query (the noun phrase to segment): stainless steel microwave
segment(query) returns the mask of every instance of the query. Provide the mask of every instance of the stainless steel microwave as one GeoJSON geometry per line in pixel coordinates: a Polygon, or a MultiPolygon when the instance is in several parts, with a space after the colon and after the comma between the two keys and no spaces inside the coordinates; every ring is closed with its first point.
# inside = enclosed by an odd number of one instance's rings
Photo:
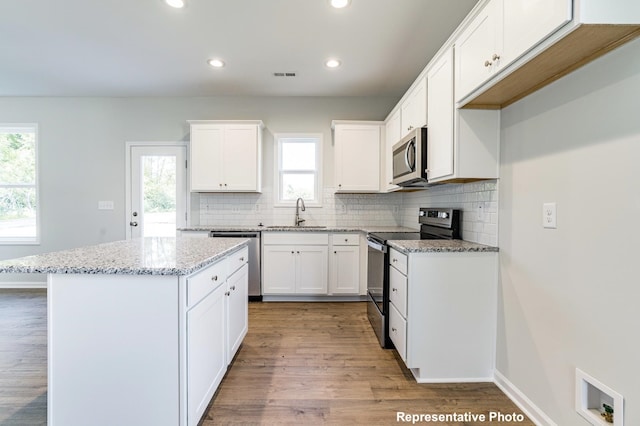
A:
{"type": "Polygon", "coordinates": [[[393,184],[401,186],[424,186],[427,182],[427,127],[421,127],[413,130],[392,147],[392,154],[393,184]]]}

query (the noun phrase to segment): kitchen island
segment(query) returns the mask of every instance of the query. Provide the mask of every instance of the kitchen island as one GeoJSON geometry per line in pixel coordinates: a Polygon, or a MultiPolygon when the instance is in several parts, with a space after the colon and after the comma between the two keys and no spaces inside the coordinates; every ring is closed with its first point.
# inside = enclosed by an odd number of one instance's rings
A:
{"type": "Polygon", "coordinates": [[[110,243],[0,262],[0,273],[46,273],[48,286],[48,425],[51,425],[197,425],[247,331],[247,239],[144,238],[110,243]]]}

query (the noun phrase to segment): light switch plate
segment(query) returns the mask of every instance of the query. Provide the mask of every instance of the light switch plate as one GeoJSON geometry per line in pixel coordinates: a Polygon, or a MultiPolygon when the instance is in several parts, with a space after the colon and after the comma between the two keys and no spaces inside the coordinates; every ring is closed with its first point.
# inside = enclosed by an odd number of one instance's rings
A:
{"type": "Polygon", "coordinates": [[[556,203],[555,202],[551,203],[543,203],[543,228],[557,229],[557,216],[556,203]]]}
{"type": "Polygon", "coordinates": [[[113,210],[114,208],[114,202],[112,201],[99,201],[98,204],[98,209],[101,210],[113,210]]]}

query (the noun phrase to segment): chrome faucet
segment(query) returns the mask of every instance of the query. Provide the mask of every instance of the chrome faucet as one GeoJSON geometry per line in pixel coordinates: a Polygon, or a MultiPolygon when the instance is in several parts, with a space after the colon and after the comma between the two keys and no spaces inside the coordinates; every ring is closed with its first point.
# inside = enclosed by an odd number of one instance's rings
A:
{"type": "Polygon", "coordinates": [[[295,222],[295,226],[300,226],[301,223],[305,222],[305,219],[300,219],[300,203],[301,205],[301,210],[304,211],[306,210],[305,206],[304,201],[301,197],[296,200],[296,207],[295,222]]]}

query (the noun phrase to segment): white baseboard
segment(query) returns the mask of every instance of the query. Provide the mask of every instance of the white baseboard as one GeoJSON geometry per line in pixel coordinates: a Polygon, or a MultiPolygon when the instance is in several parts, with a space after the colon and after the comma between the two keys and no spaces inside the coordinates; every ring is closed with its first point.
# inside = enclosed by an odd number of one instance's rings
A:
{"type": "Polygon", "coordinates": [[[532,421],[539,426],[556,426],[558,425],[554,422],[522,392],[506,378],[506,377],[496,370],[494,373],[494,382],[529,418],[532,421]]]}
{"type": "Polygon", "coordinates": [[[35,288],[43,289],[47,289],[47,281],[22,282],[18,281],[19,282],[11,282],[7,281],[7,282],[0,281],[0,289],[37,289],[35,288]]]}

